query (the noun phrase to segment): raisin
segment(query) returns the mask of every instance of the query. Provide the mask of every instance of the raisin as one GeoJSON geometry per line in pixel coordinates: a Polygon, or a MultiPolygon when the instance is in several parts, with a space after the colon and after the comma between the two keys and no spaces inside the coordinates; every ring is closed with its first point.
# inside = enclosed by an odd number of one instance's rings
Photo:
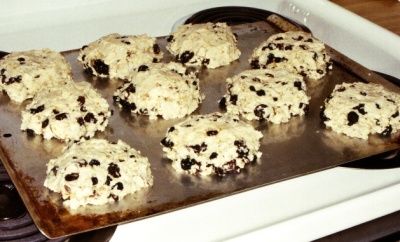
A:
{"type": "Polygon", "coordinates": [[[173,126],[168,129],[168,133],[173,132],[175,129],[175,127],[173,126]]]}
{"type": "Polygon", "coordinates": [[[202,65],[209,65],[210,61],[211,60],[207,58],[202,60],[202,65]]]}
{"type": "Polygon", "coordinates": [[[388,136],[392,133],[392,129],[393,130],[391,125],[390,125],[386,127],[385,130],[380,134],[384,136],[388,136]]]}
{"type": "Polygon", "coordinates": [[[256,94],[259,96],[265,96],[266,95],[265,91],[261,89],[261,90],[256,91],[256,94]]]}
{"type": "Polygon", "coordinates": [[[34,136],[35,134],[34,130],[30,129],[27,129],[26,131],[28,136],[34,136]]]}
{"type": "Polygon", "coordinates": [[[255,92],[256,90],[254,86],[250,86],[249,88],[251,92],[252,91],[255,92]]]}
{"type": "Polygon", "coordinates": [[[150,68],[146,65],[142,65],[138,67],[138,72],[142,72],[150,70],[148,69],[150,68]]]}
{"type": "Polygon", "coordinates": [[[173,142],[169,140],[165,137],[165,138],[162,139],[161,144],[165,147],[166,147],[170,148],[174,146],[174,143],[173,142]]]}
{"type": "Polygon", "coordinates": [[[114,201],[118,201],[119,199],[119,197],[118,196],[114,194],[110,194],[108,198],[111,198],[109,197],[113,198],[114,201]]]}
{"type": "Polygon", "coordinates": [[[114,186],[113,185],[111,189],[114,189],[116,186],[117,190],[123,190],[124,188],[124,187],[122,182],[117,182],[114,186]]]}
{"type": "Polygon", "coordinates": [[[257,106],[256,107],[254,110],[254,112],[255,116],[259,118],[259,120],[263,120],[264,118],[265,113],[264,110],[267,106],[268,105],[262,104],[261,104],[257,106]]]}
{"type": "Polygon", "coordinates": [[[184,64],[188,62],[189,62],[189,61],[192,57],[193,59],[194,53],[190,51],[186,51],[184,52],[180,55],[179,59],[182,64],[184,64]]]}
{"type": "Polygon", "coordinates": [[[253,59],[252,61],[251,59],[250,66],[254,69],[260,69],[260,64],[258,59],[253,59]]]}
{"type": "Polygon", "coordinates": [[[171,42],[174,38],[174,36],[172,35],[170,35],[166,38],[167,42],[171,42]]]}
{"type": "Polygon", "coordinates": [[[226,99],[224,96],[219,102],[219,107],[222,109],[226,109],[226,99]]]}
{"type": "Polygon", "coordinates": [[[97,177],[93,177],[91,178],[92,182],[93,185],[97,185],[98,183],[98,178],[97,177]]]}
{"type": "Polygon", "coordinates": [[[120,41],[125,44],[129,45],[132,44],[128,41],[124,40],[120,41]]]}
{"type": "Polygon", "coordinates": [[[78,179],[79,177],[79,173],[72,173],[68,174],[64,177],[66,181],[73,181],[78,179]]]}
{"type": "Polygon", "coordinates": [[[43,129],[47,127],[49,123],[49,119],[47,119],[42,122],[42,127],[43,129]]]}
{"type": "Polygon", "coordinates": [[[85,123],[83,118],[82,117],[78,117],[80,118],[77,118],[77,123],[81,126],[83,126],[85,123]]]}
{"type": "Polygon", "coordinates": [[[348,122],[348,126],[352,126],[354,124],[358,122],[359,117],[357,113],[353,111],[352,111],[350,112],[349,112],[347,116],[348,122]]]}
{"type": "Polygon", "coordinates": [[[158,54],[162,51],[161,50],[158,44],[154,44],[153,46],[153,50],[154,54],[158,54]]]}
{"type": "Polygon", "coordinates": [[[216,130],[209,130],[211,131],[207,131],[207,136],[214,136],[218,134],[218,131],[216,130]]]}
{"type": "Polygon", "coordinates": [[[103,62],[104,61],[100,59],[96,59],[93,64],[93,68],[95,69],[98,74],[109,75],[109,66],[103,62]]]}
{"type": "Polygon", "coordinates": [[[16,77],[10,77],[8,81],[7,83],[6,81],[6,85],[9,85],[15,83],[20,83],[22,80],[22,76],[20,75],[16,77]]]}
{"type": "Polygon", "coordinates": [[[209,159],[214,159],[218,157],[218,153],[214,152],[210,155],[209,159]]]}
{"type": "MultiPolygon", "coordinates": [[[[136,86],[132,83],[131,82],[125,90],[126,92],[131,93],[135,93],[136,91],[136,86]]],[[[147,68],[148,71],[148,68],[148,67],[144,65],[140,66],[138,71],[145,71],[147,70],[143,70],[143,69],[147,68]],[[142,67],[142,70],[139,70],[141,69],[142,67]]]]}
{"type": "Polygon", "coordinates": [[[112,178],[111,177],[107,175],[107,176],[106,180],[105,185],[109,186],[111,181],[112,181],[112,178]]]}
{"type": "Polygon", "coordinates": [[[52,171],[55,176],[56,176],[58,171],[59,166],[58,168],[58,166],[54,166],[51,170],[51,173],[52,171]]]}
{"type": "Polygon", "coordinates": [[[57,114],[55,117],[55,119],[60,121],[67,118],[67,114],[65,113],[59,113],[61,114],[57,114]]]}
{"type": "Polygon", "coordinates": [[[181,162],[181,168],[184,170],[190,170],[193,164],[195,164],[195,160],[194,159],[190,159],[189,157],[185,159],[182,159],[181,162]]]}
{"type": "Polygon", "coordinates": [[[90,123],[92,120],[94,124],[95,122],[96,124],[97,120],[94,115],[94,114],[90,112],[86,114],[84,118],[85,121],[89,123],[90,123]]]}
{"type": "Polygon", "coordinates": [[[118,164],[113,163],[109,164],[108,169],[108,173],[115,178],[121,177],[120,170],[119,166],[117,165],[118,164]]]}
{"type": "Polygon", "coordinates": [[[399,111],[398,110],[390,117],[395,118],[399,116],[399,111]]]}
{"type": "Polygon", "coordinates": [[[298,87],[297,88],[300,92],[302,89],[302,82],[300,81],[295,81],[294,83],[294,87],[298,87]]]}
{"type": "Polygon", "coordinates": [[[204,142],[200,145],[198,144],[190,146],[189,147],[193,149],[195,153],[200,154],[198,153],[203,152],[207,150],[207,146],[204,142]]]}
{"type": "Polygon", "coordinates": [[[86,101],[84,96],[79,96],[77,100],[80,104],[82,107],[85,103],[85,101],[86,101]]]}
{"type": "Polygon", "coordinates": [[[36,108],[34,108],[30,109],[30,113],[32,114],[36,114],[41,112],[44,111],[45,107],[45,105],[41,105],[36,108]]]}
{"type": "Polygon", "coordinates": [[[93,167],[94,166],[100,166],[100,162],[98,160],[94,159],[92,159],[89,163],[89,165],[93,167]]]}
{"type": "Polygon", "coordinates": [[[360,114],[365,115],[367,113],[364,108],[365,106],[365,104],[361,103],[357,106],[353,107],[353,109],[359,111],[360,114]]]}
{"type": "Polygon", "coordinates": [[[238,99],[238,95],[231,95],[230,98],[230,102],[234,105],[236,105],[238,99]]]}

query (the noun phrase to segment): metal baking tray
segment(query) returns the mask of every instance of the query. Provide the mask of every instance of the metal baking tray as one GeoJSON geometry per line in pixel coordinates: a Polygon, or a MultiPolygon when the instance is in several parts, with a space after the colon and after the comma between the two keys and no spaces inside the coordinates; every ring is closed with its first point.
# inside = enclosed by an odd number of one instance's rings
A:
{"type": "MultiPolygon", "coordinates": [[[[176,174],[170,165],[171,161],[163,157],[161,141],[168,128],[183,119],[150,121],[146,116],[134,115],[119,109],[113,101],[112,96],[117,87],[122,84],[122,80],[92,77],[85,73],[81,65],[77,60],[78,50],[67,51],[63,53],[72,66],[75,81],[86,81],[92,84],[108,101],[114,113],[105,132],[96,133],[96,137],[112,141],[123,140],[149,158],[154,179],[154,185],[150,188],[128,196],[114,204],[99,206],[89,206],[72,212],[63,207],[59,194],[50,191],[43,185],[48,160],[58,156],[65,144],[55,140],[43,140],[41,136],[29,136],[20,130],[21,118],[20,114],[27,102],[20,104],[10,101],[5,93],[0,94],[0,157],[19,192],[35,223],[44,234],[51,238],[60,237],[117,224],[125,223],[147,218],[191,206],[288,179],[335,167],[359,159],[397,149],[399,146],[397,133],[385,138],[373,135],[367,140],[362,140],[335,133],[324,127],[319,116],[322,102],[331,92],[336,84],[344,82],[367,81],[379,83],[399,93],[399,88],[367,69],[329,48],[334,64],[333,69],[320,81],[307,80],[308,92],[311,97],[309,113],[302,117],[295,117],[286,124],[274,124],[266,122],[249,122],[264,135],[261,141],[262,156],[259,161],[249,165],[240,173],[227,175],[223,177],[202,177],[176,174]]],[[[194,114],[202,114],[217,111],[223,112],[217,103],[226,91],[225,79],[251,67],[247,61],[255,47],[269,36],[283,30],[268,22],[255,22],[231,27],[238,36],[239,47],[242,52],[240,59],[227,66],[212,70],[200,68],[200,86],[206,97],[204,102],[194,114]]],[[[164,63],[174,59],[165,49],[166,42],[165,37],[159,37],[158,42],[165,54],[164,63]]]]}

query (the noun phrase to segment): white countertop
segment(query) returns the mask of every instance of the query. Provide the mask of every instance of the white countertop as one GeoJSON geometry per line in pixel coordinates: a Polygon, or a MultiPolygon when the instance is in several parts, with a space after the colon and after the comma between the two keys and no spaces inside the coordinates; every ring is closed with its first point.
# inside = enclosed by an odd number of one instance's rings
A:
{"type": "MultiPolygon", "coordinates": [[[[313,240],[396,211],[400,210],[400,169],[376,170],[363,170],[338,167],[298,178],[292,179],[195,206],[131,223],[119,225],[111,241],[169,241],[217,241],[230,239],[234,241],[248,241],[255,238],[271,241],[306,241],[313,240]]],[[[2,0],[0,4],[0,50],[5,51],[25,50],[46,47],[61,51],[79,48],[83,45],[109,33],[134,34],[147,33],[154,36],[163,36],[168,34],[174,24],[183,17],[204,9],[219,6],[245,6],[262,8],[288,16],[308,26],[316,37],[370,69],[400,78],[400,37],[325,0],[294,1],[262,0],[222,0],[218,1],[206,0],[193,0],[189,1],[169,0],[162,1],[152,0],[145,1],[77,0],[64,1],[58,0],[29,0],[11,1],[2,0]]]]}

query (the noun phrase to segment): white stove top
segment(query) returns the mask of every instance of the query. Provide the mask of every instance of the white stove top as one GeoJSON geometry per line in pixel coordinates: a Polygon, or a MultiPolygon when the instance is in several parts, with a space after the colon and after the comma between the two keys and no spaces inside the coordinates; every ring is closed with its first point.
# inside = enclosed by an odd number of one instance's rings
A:
{"type": "MultiPolygon", "coordinates": [[[[364,170],[339,167],[263,187],[192,207],[119,226],[111,241],[135,240],[140,241],[159,241],[163,240],[184,241],[217,241],[230,239],[234,241],[246,241],[250,239],[304,241],[313,240],[396,211],[400,210],[400,168],[383,170],[364,170]]],[[[29,0],[11,1],[3,0],[0,9],[0,50],[5,51],[23,50],[48,47],[60,51],[75,49],[104,35],[114,32],[125,34],[134,34],[147,33],[154,36],[163,36],[168,35],[173,25],[184,17],[204,9],[220,6],[244,6],[260,8],[276,12],[296,20],[308,26],[316,37],[370,69],[400,78],[400,37],[381,28],[325,0],[292,1],[280,0],[193,0],[189,1],[171,0],[160,1],[156,0],[141,1],[81,0],[58,1],[48,0],[33,1],[29,0]]]]}

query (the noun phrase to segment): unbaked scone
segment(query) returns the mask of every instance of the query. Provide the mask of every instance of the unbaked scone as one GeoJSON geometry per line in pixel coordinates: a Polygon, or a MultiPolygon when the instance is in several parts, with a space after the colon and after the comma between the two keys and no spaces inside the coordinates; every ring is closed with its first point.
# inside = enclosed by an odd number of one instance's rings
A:
{"type": "Polygon", "coordinates": [[[116,143],[111,143],[106,140],[100,139],[90,139],[90,140],[72,144],[58,157],[49,161],[47,165],[46,178],[43,185],[55,192],[60,193],[64,205],[72,209],[76,209],[80,206],[95,205],[99,205],[117,202],[127,195],[134,193],[153,184],[153,179],[148,158],[141,155],[141,153],[120,140],[116,143]]]}
{"type": "Polygon", "coordinates": [[[25,110],[22,113],[22,120],[21,129],[31,134],[38,134],[43,135],[44,139],[50,139],[54,137],[63,141],[76,141],[93,137],[96,131],[104,131],[108,124],[111,113],[108,102],[87,82],[71,82],[64,85],[48,87],[44,89],[34,97],[31,103],[27,105],[25,110]]]}
{"type": "Polygon", "coordinates": [[[72,81],[72,72],[70,64],[69,64],[61,53],[46,48],[39,50],[33,50],[17,52],[12,52],[0,60],[0,90],[4,89],[12,101],[21,102],[27,99],[34,97],[42,88],[52,85],[57,85],[72,81]]]}
{"type": "Polygon", "coordinates": [[[263,68],[283,68],[289,71],[303,75],[312,79],[321,79],[327,72],[327,70],[332,69],[332,61],[330,57],[326,52],[324,43],[318,39],[314,38],[311,34],[300,31],[291,31],[272,35],[254,50],[252,55],[249,59],[250,64],[254,69],[263,68]]]}
{"type": "Polygon", "coordinates": [[[215,174],[222,176],[230,172],[240,172],[247,164],[255,161],[261,157],[261,152],[259,151],[260,143],[259,141],[262,136],[261,132],[255,130],[253,126],[242,121],[235,115],[223,114],[216,112],[203,115],[194,115],[179,123],[169,128],[165,136],[161,142],[166,157],[172,160],[172,166],[178,173],[186,173],[196,175],[206,175],[215,174]]]}
{"type": "Polygon", "coordinates": [[[187,24],[179,26],[176,30],[169,35],[167,39],[168,43],[166,47],[168,51],[174,55],[177,61],[182,63],[187,66],[204,66],[210,69],[214,69],[218,67],[228,65],[233,61],[238,59],[241,53],[237,46],[237,40],[230,27],[225,23],[205,23],[203,24],[187,24]]]}
{"type": "Polygon", "coordinates": [[[171,62],[169,63],[152,63],[148,65],[141,65],[138,70],[132,73],[121,87],[117,88],[117,90],[114,94],[114,100],[121,107],[125,107],[133,113],[149,116],[149,119],[156,119],[160,117],[167,119],[181,118],[195,111],[204,98],[204,96],[200,91],[200,84],[197,72],[190,72],[180,63],[171,62]]]}
{"type": "Polygon", "coordinates": [[[331,95],[325,99],[321,113],[321,117],[326,125],[334,131],[338,133],[342,133],[351,137],[363,139],[368,139],[369,134],[380,134],[386,137],[400,129],[400,117],[399,112],[400,106],[400,95],[385,89],[382,85],[370,83],[355,82],[357,83],[344,83],[336,85],[331,95]]]}
{"type": "Polygon", "coordinates": [[[83,65],[84,70],[96,76],[104,77],[119,78],[126,78],[131,71],[136,69],[142,65],[154,62],[160,62],[163,56],[163,53],[156,42],[156,38],[148,36],[147,34],[137,35],[122,35],[115,33],[103,37],[89,44],[82,47],[79,54],[78,59],[83,65]]]}
{"type": "Polygon", "coordinates": [[[289,72],[283,69],[256,69],[252,70],[246,70],[232,77],[227,79],[227,92],[220,101],[220,106],[226,107],[228,113],[239,115],[249,120],[266,120],[276,124],[288,122],[292,117],[304,115],[308,110],[310,97],[307,96],[306,89],[306,84],[301,75],[289,72]]]}

